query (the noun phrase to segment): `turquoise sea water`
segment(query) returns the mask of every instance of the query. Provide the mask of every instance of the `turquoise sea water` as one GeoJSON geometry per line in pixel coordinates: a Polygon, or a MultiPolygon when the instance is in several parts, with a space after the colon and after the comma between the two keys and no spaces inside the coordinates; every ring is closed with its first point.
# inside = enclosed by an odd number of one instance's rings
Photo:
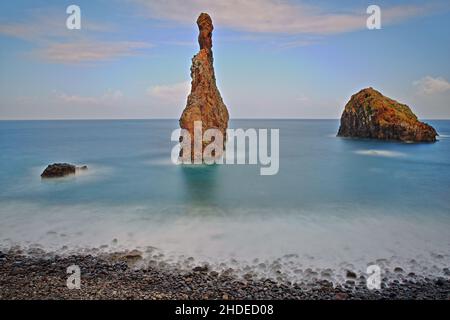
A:
{"type": "Polygon", "coordinates": [[[433,144],[412,144],[335,138],[339,124],[338,120],[233,120],[231,128],[275,128],[280,130],[280,169],[276,176],[260,176],[259,165],[224,165],[185,167],[173,165],[170,160],[170,152],[175,143],[170,141],[171,132],[179,126],[176,120],[122,120],[115,121],[0,121],[0,247],[38,247],[54,251],[81,251],[91,247],[111,250],[157,248],[167,261],[176,262],[189,257],[219,266],[223,262],[235,264],[239,268],[266,262],[275,268],[260,266],[261,272],[269,273],[279,268],[288,273],[303,268],[364,269],[369,264],[375,262],[391,267],[398,266],[426,274],[439,272],[450,264],[450,121],[430,121],[440,134],[440,141],[433,144]],[[90,167],[88,171],[77,176],[42,182],[39,175],[48,163],[67,162],[90,167]]]}

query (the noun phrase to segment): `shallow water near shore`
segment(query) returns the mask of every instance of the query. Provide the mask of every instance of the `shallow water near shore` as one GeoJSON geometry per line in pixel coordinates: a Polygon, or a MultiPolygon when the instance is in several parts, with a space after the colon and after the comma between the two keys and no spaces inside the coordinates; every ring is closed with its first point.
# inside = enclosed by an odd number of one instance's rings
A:
{"type": "Polygon", "coordinates": [[[450,265],[450,139],[450,121],[430,121],[440,134],[440,141],[433,144],[410,144],[335,138],[339,124],[337,120],[233,120],[231,128],[280,128],[280,170],[276,176],[261,176],[258,165],[175,166],[170,163],[170,152],[175,143],[170,141],[171,131],[177,128],[177,120],[122,120],[115,121],[0,121],[0,248],[5,250],[12,247],[35,248],[62,253],[105,252],[138,249],[143,252],[144,261],[167,262],[187,267],[207,263],[217,269],[232,269],[297,280],[318,273],[337,281],[345,281],[345,270],[364,272],[368,264],[377,264],[391,272],[398,266],[406,272],[427,276],[442,276],[450,265]],[[62,179],[42,181],[39,175],[48,163],[67,162],[90,167],[86,173],[62,179]]]}

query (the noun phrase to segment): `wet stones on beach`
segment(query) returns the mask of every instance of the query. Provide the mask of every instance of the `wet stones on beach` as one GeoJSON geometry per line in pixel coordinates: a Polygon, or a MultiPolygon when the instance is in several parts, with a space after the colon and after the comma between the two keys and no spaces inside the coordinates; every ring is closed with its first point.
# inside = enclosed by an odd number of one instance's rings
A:
{"type": "Polygon", "coordinates": [[[118,252],[107,255],[105,256],[115,262],[123,262],[130,266],[134,266],[137,262],[142,261],[143,257],[143,253],[140,251],[135,249],[130,251],[118,252]]]}
{"type": "Polygon", "coordinates": [[[398,273],[402,273],[405,271],[400,267],[396,267],[394,270],[394,272],[398,273]]]}
{"type": "MultiPolygon", "coordinates": [[[[118,261],[111,258],[88,255],[72,255],[66,256],[50,255],[36,257],[10,252],[0,252],[0,280],[2,288],[0,298],[7,299],[231,299],[336,299],[340,300],[355,299],[449,299],[450,283],[448,277],[439,277],[431,279],[417,276],[413,279],[406,276],[402,282],[387,279],[388,285],[383,285],[381,290],[369,290],[360,277],[353,279],[354,284],[334,284],[330,281],[318,279],[291,283],[287,281],[281,282],[268,278],[261,278],[250,272],[248,277],[239,277],[233,268],[227,272],[207,271],[183,270],[171,267],[162,268],[157,264],[138,269],[129,267],[127,261],[118,261]],[[67,278],[66,267],[73,264],[79,265],[82,273],[82,290],[68,290],[65,284],[67,278]]],[[[121,252],[121,256],[139,256],[138,252],[121,252]]]]}
{"type": "Polygon", "coordinates": [[[350,270],[347,270],[346,275],[347,278],[350,279],[356,279],[357,277],[356,273],[350,270]]]}
{"type": "Polygon", "coordinates": [[[207,265],[202,265],[204,266],[197,266],[192,269],[195,272],[207,272],[209,268],[207,265]]]}

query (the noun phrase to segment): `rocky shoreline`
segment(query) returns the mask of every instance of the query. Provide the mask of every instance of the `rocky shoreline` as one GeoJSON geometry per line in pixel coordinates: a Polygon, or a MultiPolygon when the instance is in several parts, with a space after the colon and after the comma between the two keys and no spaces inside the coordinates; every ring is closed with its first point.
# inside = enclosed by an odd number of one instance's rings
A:
{"type": "Polygon", "coordinates": [[[81,299],[85,300],[100,299],[212,299],[230,300],[255,299],[312,299],[341,300],[364,299],[434,299],[450,300],[450,281],[447,276],[433,279],[410,275],[401,282],[395,280],[387,285],[383,282],[380,290],[367,290],[365,278],[357,278],[342,285],[335,286],[327,280],[318,280],[308,283],[278,282],[270,279],[256,278],[241,278],[232,273],[211,271],[207,268],[199,267],[187,271],[169,267],[149,266],[142,268],[134,268],[126,262],[88,255],[52,256],[54,255],[38,256],[24,255],[20,252],[11,251],[7,253],[0,252],[0,299],[12,300],[19,299],[81,299]],[[67,267],[75,264],[81,268],[81,289],[67,289],[66,283],[68,276],[67,267]]]}

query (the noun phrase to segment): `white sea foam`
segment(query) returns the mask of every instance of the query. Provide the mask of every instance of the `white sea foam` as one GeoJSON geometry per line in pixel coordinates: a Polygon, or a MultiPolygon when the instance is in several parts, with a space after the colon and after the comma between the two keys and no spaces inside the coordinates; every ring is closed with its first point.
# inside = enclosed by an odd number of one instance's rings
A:
{"type": "Polygon", "coordinates": [[[394,158],[398,157],[402,157],[406,156],[406,154],[399,152],[384,150],[380,150],[371,149],[367,150],[359,150],[355,151],[356,154],[370,156],[385,157],[394,158]]]}
{"type": "MultiPolygon", "coordinates": [[[[323,208],[313,213],[296,210],[274,213],[242,209],[238,215],[226,212],[222,215],[207,216],[204,212],[210,212],[214,208],[200,207],[188,207],[106,206],[68,205],[51,206],[34,203],[1,203],[0,247],[18,245],[24,247],[38,246],[49,251],[60,251],[64,245],[73,253],[95,248],[110,251],[140,249],[145,252],[145,248],[154,247],[164,254],[164,259],[176,263],[189,257],[193,257],[193,263],[207,262],[218,269],[231,266],[237,270],[254,269],[267,276],[280,271],[297,279],[302,273],[293,271],[308,268],[315,270],[330,268],[341,275],[347,267],[363,272],[367,265],[377,261],[390,269],[399,265],[405,270],[428,274],[436,267],[437,273],[450,264],[450,240],[448,236],[448,221],[441,221],[437,218],[416,216],[408,217],[393,214],[380,215],[373,207],[371,212],[341,217],[320,212],[330,208],[323,208]],[[186,214],[175,214],[180,211],[186,214]],[[414,259],[416,264],[409,263],[414,259]]],[[[154,252],[150,252],[145,258],[152,260],[154,252]]]]}
{"type": "Polygon", "coordinates": [[[174,165],[170,157],[159,157],[157,158],[152,158],[151,160],[147,160],[143,162],[147,165],[154,166],[167,166],[174,165]]]}

